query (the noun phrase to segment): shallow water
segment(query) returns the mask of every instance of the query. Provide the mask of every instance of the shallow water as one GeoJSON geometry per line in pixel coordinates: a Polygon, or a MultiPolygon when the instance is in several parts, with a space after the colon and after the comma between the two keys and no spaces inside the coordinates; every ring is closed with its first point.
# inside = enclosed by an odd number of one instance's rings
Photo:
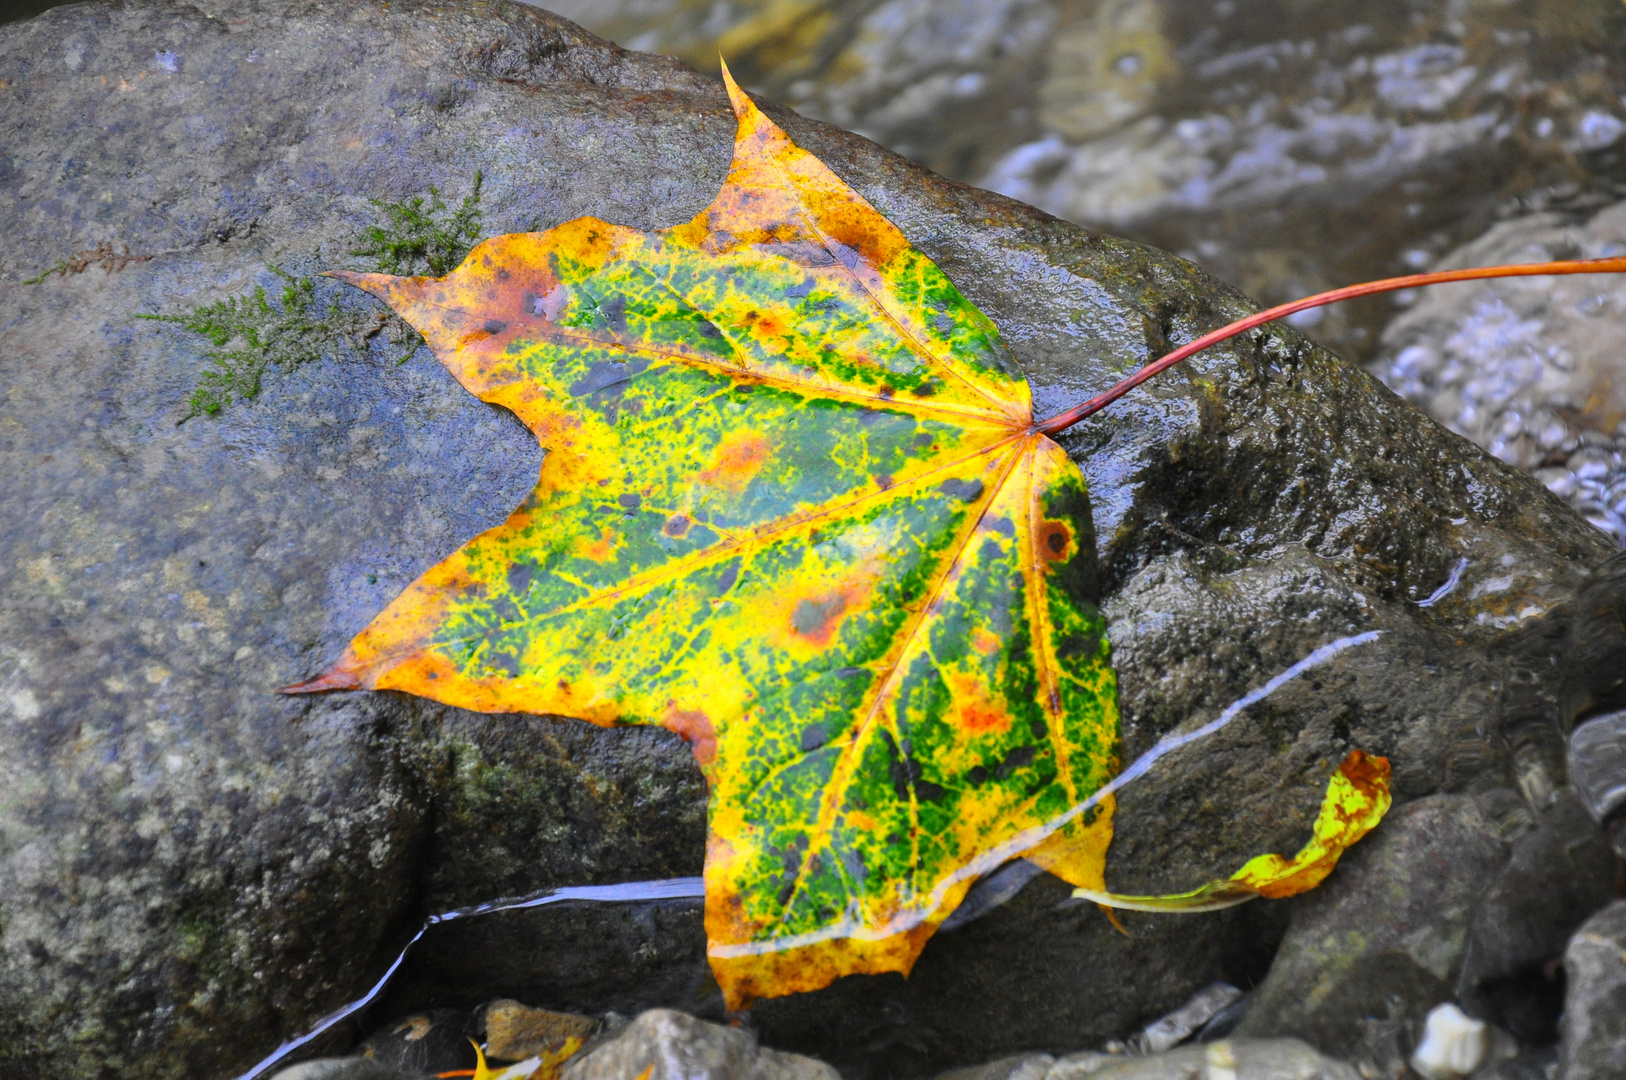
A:
{"type": "Polygon", "coordinates": [[[524,897],[490,901],[430,916],[401,950],[376,983],[363,995],[322,1018],[308,1031],[287,1041],[240,1076],[237,1080],[255,1080],[294,1060],[299,1051],[350,1018],[361,1013],[381,997],[406,962],[415,945],[436,926],[466,919],[506,912],[530,910],[562,903],[628,903],[700,898],[704,896],[704,882],[699,876],[594,886],[581,886],[547,890],[524,897]]]}

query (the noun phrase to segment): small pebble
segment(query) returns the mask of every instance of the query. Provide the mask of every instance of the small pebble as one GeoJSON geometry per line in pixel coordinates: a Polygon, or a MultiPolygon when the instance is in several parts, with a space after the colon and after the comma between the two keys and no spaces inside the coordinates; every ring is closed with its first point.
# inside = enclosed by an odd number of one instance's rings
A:
{"type": "Polygon", "coordinates": [[[1410,1061],[1411,1068],[1427,1080],[1455,1080],[1469,1075],[1483,1062],[1490,1045],[1490,1031],[1485,1023],[1468,1017],[1453,1003],[1444,1003],[1431,1010],[1425,1022],[1425,1032],[1410,1061]]]}

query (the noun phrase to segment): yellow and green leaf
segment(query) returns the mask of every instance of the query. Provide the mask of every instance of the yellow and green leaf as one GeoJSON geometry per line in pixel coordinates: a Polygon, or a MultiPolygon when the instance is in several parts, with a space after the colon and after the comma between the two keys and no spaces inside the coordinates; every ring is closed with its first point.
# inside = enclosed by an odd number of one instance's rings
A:
{"type": "MultiPolygon", "coordinates": [[[[484,242],[446,279],[343,275],[403,313],[467,389],[519,415],[547,449],[536,491],[512,516],[429,571],[391,604],[323,675],[295,689],[394,688],[470,709],[560,714],[604,724],[658,724],[688,739],[710,782],[706,920],[713,964],[731,1003],[818,986],[849,972],[907,970],[926,938],[1005,845],[1038,843],[1048,823],[1101,787],[1116,768],[1117,695],[1096,595],[1093,536],[1084,478],[1056,443],[1034,431],[1030,397],[992,323],[863,199],[729,86],[740,121],[732,171],[714,203],[689,223],[651,234],[590,219],[484,242]]],[[[1110,814],[1100,811],[1082,833],[1110,836],[1110,814]]]]}
{"type": "Polygon", "coordinates": [[[710,784],[705,912],[711,962],[729,1005],[820,986],[849,973],[909,970],[925,942],[981,873],[1022,854],[1081,887],[1102,889],[1113,802],[1075,813],[1117,770],[1117,692],[1098,600],[1089,498],[1080,470],[1034,422],[1029,391],[991,321],[867,202],[772,123],[728,80],[739,125],[731,173],[713,203],[689,223],[650,233],[583,217],[545,232],[488,239],[444,279],[337,274],[387,301],[423,334],[445,366],[474,395],[515,412],[547,450],[534,493],[512,515],[425,573],[369,625],[324,674],[289,690],[396,689],[477,711],[557,714],[603,724],[661,725],[688,740],[710,784]]]}

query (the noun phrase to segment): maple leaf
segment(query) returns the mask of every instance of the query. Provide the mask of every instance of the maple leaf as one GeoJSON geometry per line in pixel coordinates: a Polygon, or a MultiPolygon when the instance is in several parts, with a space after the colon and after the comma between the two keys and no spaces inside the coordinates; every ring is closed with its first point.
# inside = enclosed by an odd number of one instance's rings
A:
{"type": "MultiPolygon", "coordinates": [[[[469,709],[559,714],[605,724],[659,724],[688,739],[710,783],[706,923],[713,965],[730,1003],[820,986],[847,972],[903,971],[979,874],[1047,839],[1048,824],[1099,788],[1115,771],[1119,715],[1096,584],[1094,540],[1084,478],[1059,445],[1035,429],[1029,392],[991,322],[878,212],[758,111],[729,80],[739,126],[732,171],[714,203],[688,224],[648,233],[584,217],[548,231],[488,239],[445,279],[336,273],[384,299],[418,329],[465,388],[519,415],[547,449],[534,495],[509,518],[426,573],[373,621],[323,675],[291,690],[398,689],[469,709]]],[[[1051,861],[1079,885],[1100,884],[1111,804],[1065,830],[1051,861]]]]}
{"type": "Polygon", "coordinates": [[[1364,284],[1260,312],[1186,344],[1108,391],[1042,424],[994,325],[882,215],[765,117],[723,71],[739,124],[731,172],[714,202],[687,224],[649,233],[583,217],[545,232],[487,239],[443,279],[334,272],[385,300],[413,325],[467,390],[516,413],[547,449],[535,491],[509,518],[428,571],[383,611],[324,673],[285,692],[392,688],[478,711],[558,714],[600,724],[659,724],[688,740],[711,786],[705,873],[708,955],[728,1005],[825,985],[846,973],[908,972],[925,941],[981,874],[1020,854],[1104,903],[1183,911],[1312,888],[1387,808],[1387,762],[1354,755],[1333,779],[1313,843],[1291,861],[1264,855],[1227,880],[1178,897],[1118,897],[1103,888],[1118,740],[1116,687],[1099,600],[1088,495],[1082,473],[1050,437],[1200,349],[1287,314],[1352,296],[1464,278],[1626,269],[1626,259],[1442,272],[1364,284]]]}

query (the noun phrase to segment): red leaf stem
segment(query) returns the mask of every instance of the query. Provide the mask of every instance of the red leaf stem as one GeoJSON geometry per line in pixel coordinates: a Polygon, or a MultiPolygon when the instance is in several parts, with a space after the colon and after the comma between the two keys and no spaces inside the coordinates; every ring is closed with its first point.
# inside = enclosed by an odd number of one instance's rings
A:
{"type": "Polygon", "coordinates": [[[1572,260],[1451,270],[1376,280],[1317,294],[1264,310],[1204,335],[1152,362],[1106,391],[1073,408],[1037,425],[1036,430],[1048,436],[1054,436],[1102,409],[1134,388],[1196,353],[1256,327],[1298,312],[1352,298],[1440,283],[1504,277],[1626,272],[1626,256],[1588,260],[1572,260]]]}

